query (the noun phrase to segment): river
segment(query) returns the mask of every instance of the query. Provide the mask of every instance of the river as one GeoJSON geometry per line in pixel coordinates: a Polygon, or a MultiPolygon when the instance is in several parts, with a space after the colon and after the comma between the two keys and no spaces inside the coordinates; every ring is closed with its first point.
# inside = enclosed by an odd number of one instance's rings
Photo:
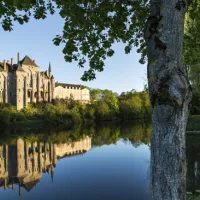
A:
{"type": "MultiPolygon", "coordinates": [[[[30,200],[41,199],[54,200],[52,199],[87,200],[146,200],[150,199],[150,146],[151,124],[139,121],[138,122],[126,124],[110,124],[85,128],[81,127],[70,130],[55,129],[17,130],[5,130],[1,132],[0,149],[0,199],[6,200],[25,199],[30,200]]],[[[200,144],[200,137],[196,136],[189,136],[187,139],[187,154],[188,168],[187,181],[188,191],[198,196],[198,191],[200,188],[200,152],[200,144]]]]}

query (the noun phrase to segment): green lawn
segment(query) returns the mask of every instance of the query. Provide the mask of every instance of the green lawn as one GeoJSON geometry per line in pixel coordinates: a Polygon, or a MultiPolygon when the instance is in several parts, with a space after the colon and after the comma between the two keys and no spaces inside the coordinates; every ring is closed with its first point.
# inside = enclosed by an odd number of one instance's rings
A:
{"type": "Polygon", "coordinates": [[[187,126],[186,130],[187,128],[187,131],[195,131],[193,130],[198,131],[200,131],[200,115],[191,115],[193,116],[189,116],[187,126]]]}

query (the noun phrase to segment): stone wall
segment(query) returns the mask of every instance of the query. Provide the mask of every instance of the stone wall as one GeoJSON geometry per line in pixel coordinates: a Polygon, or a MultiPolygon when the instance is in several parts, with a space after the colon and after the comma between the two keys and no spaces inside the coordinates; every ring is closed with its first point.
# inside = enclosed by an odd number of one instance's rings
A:
{"type": "Polygon", "coordinates": [[[65,86],[60,86],[60,85],[55,87],[55,98],[62,99],[68,98],[72,97],[75,100],[82,101],[80,102],[88,103],[90,100],[90,93],[88,89],[86,88],[77,87],[69,86],[71,87],[65,86]]]}

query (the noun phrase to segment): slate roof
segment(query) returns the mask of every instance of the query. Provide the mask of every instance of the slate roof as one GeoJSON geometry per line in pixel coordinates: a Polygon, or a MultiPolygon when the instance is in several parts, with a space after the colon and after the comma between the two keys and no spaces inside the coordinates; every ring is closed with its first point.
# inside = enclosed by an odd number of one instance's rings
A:
{"type": "Polygon", "coordinates": [[[77,87],[83,89],[86,87],[82,85],[73,84],[69,84],[56,82],[55,84],[55,88],[56,87],[60,86],[64,88],[67,87],[77,87]]]}
{"type": "Polygon", "coordinates": [[[33,66],[38,67],[30,58],[30,57],[26,55],[23,59],[23,60],[20,61],[21,66],[22,64],[26,65],[30,65],[33,66]]]}
{"type": "Polygon", "coordinates": [[[23,184],[23,185],[27,192],[29,192],[40,180],[41,179],[36,179],[36,180],[29,182],[25,184],[23,184]]]}

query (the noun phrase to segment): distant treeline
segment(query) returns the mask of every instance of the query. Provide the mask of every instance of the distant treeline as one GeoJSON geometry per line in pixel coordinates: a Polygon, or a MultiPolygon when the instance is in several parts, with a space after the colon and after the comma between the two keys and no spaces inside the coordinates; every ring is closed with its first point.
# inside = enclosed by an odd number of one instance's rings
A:
{"type": "Polygon", "coordinates": [[[0,121],[2,125],[7,125],[13,123],[31,121],[35,120],[39,120],[56,124],[65,124],[70,127],[73,124],[79,124],[84,123],[105,121],[120,120],[138,119],[149,118],[151,113],[148,94],[146,91],[141,92],[137,92],[134,90],[118,95],[109,90],[105,90],[93,89],[91,92],[91,102],[88,104],[84,104],[80,102],[73,100],[73,98],[67,99],[57,99],[52,103],[38,102],[40,103],[31,103],[25,108],[18,112],[15,107],[9,104],[0,104],[0,121]]]}

